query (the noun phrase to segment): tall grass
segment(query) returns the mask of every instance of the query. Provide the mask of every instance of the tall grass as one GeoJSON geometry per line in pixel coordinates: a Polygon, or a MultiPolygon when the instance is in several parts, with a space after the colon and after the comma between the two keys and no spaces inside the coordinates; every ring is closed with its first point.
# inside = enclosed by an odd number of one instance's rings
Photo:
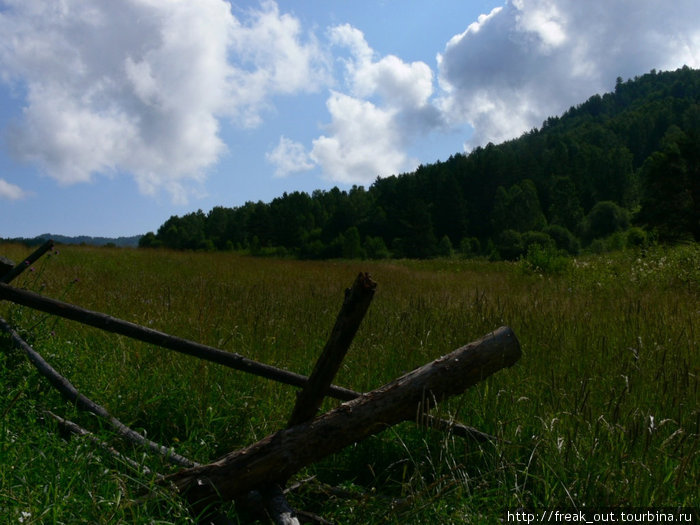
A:
{"type": "MultiPolygon", "coordinates": [[[[403,423],[303,471],[318,480],[289,495],[292,503],[340,523],[496,523],[506,508],[697,505],[700,420],[698,328],[700,321],[700,248],[688,246],[639,252],[623,252],[574,260],[551,275],[521,264],[457,260],[358,262],[307,262],[254,258],[222,253],[186,253],[64,246],[23,275],[15,284],[112,315],[302,373],[309,373],[334,321],[343,295],[358,271],[369,271],[380,287],[335,383],[366,392],[506,323],[514,329],[524,349],[522,361],[438,408],[438,412],[502,438],[497,444],[478,444],[403,423]],[[345,498],[326,491],[325,484],[345,487],[345,498]]],[[[0,308],[62,374],[128,424],[202,463],[261,438],[285,425],[294,401],[294,389],[4,303],[0,308]]],[[[139,502],[154,480],[114,460],[82,439],[63,440],[41,411],[49,409],[76,420],[110,441],[113,436],[100,423],[65,404],[2,338],[0,356],[0,513],[17,522],[181,523],[188,519],[183,503],[167,493],[139,502]]],[[[167,472],[171,467],[123,444],[119,447],[156,471],[167,472]]],[[[3,254],[20,261],[27,251],[23,246],[1,245],[3,254]]]]}

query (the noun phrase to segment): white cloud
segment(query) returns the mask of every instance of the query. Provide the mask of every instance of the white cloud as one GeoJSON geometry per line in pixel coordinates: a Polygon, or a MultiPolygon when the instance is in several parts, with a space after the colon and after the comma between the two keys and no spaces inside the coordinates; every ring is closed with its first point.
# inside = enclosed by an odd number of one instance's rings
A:
{"type": "Polygon", "coordinates": [[[540,51],[546,53],[549,49],[558,47],[568,39],[565,31],[566,19],[552,0],[543,0],[536,5],[526,5],[524,0],[511,0],[520,12],[516,17],[516,25],[519,30],[525,33],[530,33],[536,36],[540,44],[540,51]]]}
{"type": "Polygon", "coordinates": [[[329,59],[313,35],[309,36],[308,42],[304,42],[300,22],[290,14],[280,14],[276,2],[264,1],[260,10],[251,12],[252,21],[245,25],[236,20],[232,36],[231,49],[237,58],[237,64],[233,76],[235,93],[245,104],[245,109],[242,115],[246,125],[258,125],[261,121],[260,113],[268,104],[267,99],[272,95],[288,95],[303,92],[314,92],[331,82],[329,59]]]}
{"type": "Polygon", "coordinates": [[[696,0],[679,0],[675,2],[623,0],[612,2],[601,0],[509,0],[506,5],[482,16],[465,31],[449,40],[443,53],[438,56],[439,83],[443,90],[439,104],[445,116],[454,122],[468,121],[476,130],[467,147],[509,139],[541,124],[546,117],[558,114],[594,94],[612,90],[616,77],[628,78],[656,69],[674,69],[683,65],[700,67],[700,7],[696,0]]]}
{"type": "Polygon", "coordinates": [[[345,61],[346,79],[354,95],[360,97],[380,96],[385,105],[406,111],[425,106],[433,93],[433,73],[430,67],[423,62],[406,63],[394,55],[388,55],[376,61],[373,60],[375,54],[365,40],[361,31],[346,24],[330,29],[330,38],[333,43],[347,47],[351,52],[351,57],[345,61]]]}
{"type": "Polygon", "coordinates": [[[323,135],[314,140],[310,156],[321,167],[326,178],[343,183],[371,183],[376,177],[400,172],[408,166],[408,160],[402,148],[402,138],[396,125],[396,114],[394,110],[379,108],[371,102],[362,100],[334,91],[326,103],[333,122],[328,126],[329,136],[323,135]]]}
{"type": "MultiPolygon", "coordinates": [[[[352,56],[358,61],[362,63],[370,63],[374,56],[374,52],[367,42],[362,31],[348,24],[336,26],[329,29],[328,33],[330,41],[336,45],[344,47],[351,51],[352,56]]],[[[352,67],[352,62],[347,62],[348,67],[352,67]]]]}
{"type": "Polygon", "coordinates": [[[275,175],[279,177],[284,177],[291,173],[313,169],[315,165],[306,151],[303,144],[294,141],[284,136],[281,136],[278,145],[271,151],[266,154],[266,160],[275,166],[275,175]]]}
{"type": "Polygon", "coordinates": [[[232,14],[230,4],[223,0],[199,0],[195,2],[175,2],[167,0],[119,0],[98,3],[85,0],[46,2],[39,0],[9,0],[0,14],[0,78],[27,93],[22,117],[11,134],[11,145],[17,157],[37,163],[48,175],[65,184],[88,181],[97,173],[131,173],[144,194],[165,190],[181,202],[204,180],[206,172],[227,150],[219,134],[219,119],[228,118],[240,126],[258,126],[272,96],[317,90],[328,80],[328,65],[323,51],[313,37],[304,40],[298,20],[288,14],[280,14],[276,3],[267,1],[240,20],[232,14]]]}
{"type": "Polygon", "coordinates": [[[391,54],[378,59],[360,30],[346,24],[331,28],[328,33],[331,43],[350,52],[342,61],[348,94],[333,90],[326,103],[331,119],[323,135],[313,140],[310,156],[321,168],[326,179],[346,183],[370,183],[378,176],[386,176],[415,168],[418,162],[406,154],[407,146],[418,137],[426,134],[442,125],[440,114],[430,101],[433,91],[433,71],[423,62],[408,63],[391,54]]]}
{"type": "Polygon", "coordinates": [[[23,189],[16,185],[8,182],[5,180],[0,178],[0,199],[15,200],[19,200],[25,198],[27,194],[23,189]]]}

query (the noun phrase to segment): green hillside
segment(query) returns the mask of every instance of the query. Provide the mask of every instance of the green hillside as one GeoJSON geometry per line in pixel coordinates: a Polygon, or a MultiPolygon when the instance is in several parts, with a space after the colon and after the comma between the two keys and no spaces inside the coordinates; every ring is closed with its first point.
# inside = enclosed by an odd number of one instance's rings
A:
{"type": "Polygon", "coordinates": [[[139,241],[142,247],[163,246],[178,249],[244,249],[256,254],[289,254],[303,258],[370,258],[401,257],[426,258],[458,250],[467,255],[483,255],[511,260],[525,254],[531,245],[577,253],[582,247],[593,251],[654,241],[669,242],[700,240],[700,72],[686,67],[672,72],[652,72],[626,82],[619,78],[612,93],[597,95],[514,140],[478,148],[468,154],[455,154],[445,161],[419,167],[415,172],[378,179],[368,188],[356,186],[346,192],[336,188],[324,191],[286,193],[268,203],[250,202],[235,208],[215,207],[207,213],[200,211],[169,218],[155,233],[149,232],[139,241]]]}

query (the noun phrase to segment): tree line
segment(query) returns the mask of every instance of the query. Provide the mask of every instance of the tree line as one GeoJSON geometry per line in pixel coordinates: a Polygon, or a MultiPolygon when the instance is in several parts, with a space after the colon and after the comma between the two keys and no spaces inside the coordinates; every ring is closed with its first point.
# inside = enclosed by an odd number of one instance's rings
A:
{"type": "Polygon", "coordinates": [[[368,189],[357,185],[348,190],[337,189],[286,193],[270,202],[249,202],[234,208],[218,206],[206,213],[199,211],[169,218],[157,231],[145,234],[139,246],[197,250],[247,250],[253,254],[291,255],[302,258],[375,258],[398,257],[424,258],[461,252],[466,256],[481,255],[512,260],[524,255],[533,244],[576,254],[582,247],[595,250],[618,245],[700,240],[700,72],[686,67],[672,72],[655,72],[624,81],[619,77],[613,92],[594,96],[514,140],[478,148],[467,154],[455,154],[445,161],[421,166],[414,172],[377,179],[368,189]]]}

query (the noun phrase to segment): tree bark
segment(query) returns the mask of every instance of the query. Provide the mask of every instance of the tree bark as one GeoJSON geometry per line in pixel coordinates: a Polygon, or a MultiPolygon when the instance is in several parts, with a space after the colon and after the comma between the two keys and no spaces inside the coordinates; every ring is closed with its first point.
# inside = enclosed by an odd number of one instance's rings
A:
{"type": "Polygon", "coordinates": [[[519,342],[510,328],[502,327],[480,339],[417,369],[378,389],[362,395],[311,421],[277,432],[246,448],[229,453],[213,463],[183,470],[165,478],[195,505],[212,503],[219,498],[230,499],[238,497],[255,488],[285,481],[302,468],[401,421],[412,420],[442,399],[459,394],[502,368],[512,366],[521,355],[519,342]]]}

